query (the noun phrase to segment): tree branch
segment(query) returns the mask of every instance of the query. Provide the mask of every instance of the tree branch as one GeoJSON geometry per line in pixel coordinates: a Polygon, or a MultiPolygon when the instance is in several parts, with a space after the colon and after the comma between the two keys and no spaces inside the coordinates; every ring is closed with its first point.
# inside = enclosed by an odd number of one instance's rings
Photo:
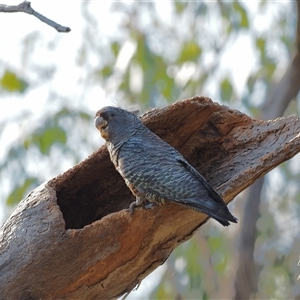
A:
{"type": "Polygon", "coordinates": [[[55,29],[59,32],[69,32],[72,30],[68,27],[65,27],[61,25],[60,25],[37,12],[31,7],[31,2],[27,2],[25,1],[17,5],[8,5],[0,4],[0,12],[12,13],[15,12],[22,12],[33,15],[39,19],[41,21],[47,24],[55,29]]]}
{"type": "Polygon", "coordinates": [[[264,178],[263,177],[258,180],[249,188],[247,197],[245,199],[246,203],[245,204],[244,213],[242,217],[243,221],[241,227],[237,249],[238,251],[238,261],[235,282],[235,292],[234,299],[238,300],[243,299],[250,299],[250,296],[256,293],[257,291],[258,271],[255,263],[253,257],[257,231],[256,226],[257,221],[260,216],[259,209],[261,197],[261,193],[264,182],[264,178]]]}
{"type": "MultiPolygon", "coordinates": [[[[263,186],[264,180],[262,177],[250,187],[246,200],[244,211],[245,218],[240,231],[240,240],[238,246],[238,251],[239,255],[235,283],[235,292],[234,299],[249,299],[257,290],[258,274],[256,265],[253,257],[255,241],[256,241],[256,224],[259,217],[260,196],[263,186]],[[257,198],[253,198],[253,194],[257,196],[257,198]],[[247,240],[244,238],[247,236],[247,240]]],[[[300,6],[300,2],[296,0],[298,15],[296,41],[295,43],[298,51],[282,79],[276,86],[273,92],[271,93],[262,109],[261,118],[265,120],[276,118],[283,115],[290,102],[296,97],[300,89],[300,6]]]]}
{"type": "Polygon", "coordinates": [[[297,16],[298,14],[297,23],[297,27],[296,40],[296,44],[298,53],[300,53],[300,4],[298,0],[295,0],[297,7],[297,16]]]}
{"type": "Polygon", "coordinates": [[[294,97],[296,97],[300,89],[300,52],[295,55],[295,56],[291,64],[287,70],[285,74],[281,80],[276,86],[274,90],[269,97],[266,102],[263,108],[261,117],[265,119],[275,118],[283,115],[285,110],[294,97]]]}
{"type": "MultiPolygon", "coordinates": [[[[170,204],[148,210],[137,208],[132,217],[126,210],[133,199],[123,180],[111,163],[106,147],[104,146],[76,166],[39,187],[22,200],[7,222],[0,228],[0,277],[1,295],[4,299],[111,299],[130,291],[144,278],[165,261],[174,248],[191,237],[196,230],[207,221],[207,216],[175,204],[170,204]]],[[[298,117],[279,118],[273,121],[259,121],[202,97],[195,97],[161,109],[155,109],[145,114],[142,120],[149,128],[181,152],[192,165],[196,167],[223,197],[227,203],[249,185],[282,162],[292,157],[300,151],[300,122],[298,117]]]]}

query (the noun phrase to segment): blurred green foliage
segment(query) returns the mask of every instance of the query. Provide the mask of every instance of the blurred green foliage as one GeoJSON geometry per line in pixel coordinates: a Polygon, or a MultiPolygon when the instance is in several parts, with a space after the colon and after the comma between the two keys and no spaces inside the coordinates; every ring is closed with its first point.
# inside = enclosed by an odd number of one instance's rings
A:
{"type": "Polygon", "coordinates": [[[41,128],[36,132],[32,134],[29,138],[24,141],[24,148],[27,149],[31,146],[33,145],[37,146],[43,155],[49,154],[51,146],[57,143],[64,145],[66,144],[67,136],[65,131],[61,128],[57,126],[55,127],[51,127],[41,128]]]}
{"type": "Polygon", "coordinates": [[[5,71],[0,80],[0,85],[2,89],[7,91],[10,92],[16,92],[23,93],[26,89],[28,85],[28,83],[20,78],[15,73],[10,71],[11,70],[5,70],[5,71]]]}
{"type": "MultiPolygon", "coordinates": [[[[275,5],[266,1],[260,1],[255,15],[243,1],[229,2],[217,1],[213,3],[177,1],[169,3],[169,13],[162,11],[159,5],[152,2],[127,3],[123,2],[110,3],[110,17],[116,16],[116,30],[113,36],[106,35],[107,28],[102,26],[92,2],[81,2],[83,26],[79,47],[68,51],[77,51],[73,66],[83,71],[73,85],[82,88],[74,95],[71,88],[67,96],[59,93],[51,84],[61,67],[55,65],[55,61],[35,62],[34,50],[38,51],[42,43],[48,53],[57,52],[61,41],[67,37],[60,37],[52,40],[33,33],[23,40],[23,70],[13,72],[9,63],[2,62],[0,69],[0,92],[12,93],[32,93],[43,85],[48,85],[49,98],[42,113],[37,116],[23,111],[11,118],[0,120],[1,129],[17,123],[20,133],[18,139],[11,142],[0,159],[0,180],[7,189],[2,189],[2,201],[9,205],[16,205],[33,187],[63,171],[83,159],[99,147],[100,142],[92,123],[93,115],[85,103],[93,87],[101,87],[105,92],[105,98],[138,105],[143,109],[167,105],[177,100],[201,94],[239,109],[256,117],[275,83],[281,78],[287,66],[277,65],[283,55],[288,62],[292,56],[296,25],[295,4],[291,2],[283,4],[273,13],[275,5]],[[246,36],[250,37],[256,62],[251,69],[244,70],[247,75],[244,87],[237,87],[231,70],[222,70],[222,57],[238,39],[246,36]],[[271,19],[269,28],[261,29],[255,23],[259,17],[271,19]]],[[[274,180],[269,175],[261,206],[261,217],[257,223],[257,237],[255,249],[255,259],[261,267],[258,292],[254,299],[278,298],[283,299],[299,297],[300,293],[296,279],[299,273],[296,265],[299,258],[296,245],[300,246],[296,229],[298,225],[300,196],[299,187],[300,173],[293,163],[287,162],[273,172],[274,180]]],[[[162,280],[150,291],[144,292],[143,299],[220,299],[231,297],[236,265],[236,242],[238,225],[225,230],[210,220],[193,238],[176,249],[166,263],[166,268],[158,273],[162,280]]],[[[243,203],[235,201],[231,208],[238,217],[243,207],[243,203]]],[[[299,115],[299,106],[294,102],[291,112],[299,115]]],[[[239,53],[243,56],[243,47],[239,53]]]]}
{"type": "Polygon", "coordinates": [[[229,78],[224,78],[221,82],[220,87],[220,91],[221,99],[223,99],[225,101],[230,101],[230,100],[232,96],[233,91],[233,87],[229,78]]]}

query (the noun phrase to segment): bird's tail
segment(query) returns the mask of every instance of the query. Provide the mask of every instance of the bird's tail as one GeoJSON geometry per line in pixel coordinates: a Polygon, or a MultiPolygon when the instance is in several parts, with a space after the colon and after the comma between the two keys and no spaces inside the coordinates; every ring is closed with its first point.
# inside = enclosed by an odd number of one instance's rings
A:
{"type": "Polygon", "coordinates": [[[226,204],[224,202],[224,207],[223,205],[220,209],[220,206],[218,211],[209,211],[205,209],[193,208],[195,209],[202,212],[206,214],[210,217],[214,219],[224,226],[226,226],[230,225],[230,222],[235,223],[237,223],[238,219],[232,215],[228,209],[226,204]]]}
{"type": "Polygon", "coordinates": [[[237,223],[238,219],[231,214],[228,208],[228,207],[224,201],[216,191],[211,188],[210,188],[209,192],[209,196],[213,201],[214,199],[214,204],[217,205],[217,208],[208,210],[208,212],[203,211],[224,226],[227,226],[231,224],[229,222],[237,223]]]}
{"type": "Polygon", "coordinates": [[[179,204],[200,212],[207,214],[210,217],[214,219],[224,226],[226,226],[230,225],[230,222],[235,223],[237,223],[238,219],[231,214],[227,206],[224,201],[217,202],[212,199],[210,199],[210,201],[201,202],[189,199],[191,201],[180,202],[176,202],[179,204]]]}
{"type": "Polygon", "coordinates": [[[217,221],[224,226],[226,226],[230,225],[230,222],[237,223],[238,219],[231,214],[226,205],[227,210],[226,214],[223,214],[207,213],[209,216],[213,218],[217,221]]]}

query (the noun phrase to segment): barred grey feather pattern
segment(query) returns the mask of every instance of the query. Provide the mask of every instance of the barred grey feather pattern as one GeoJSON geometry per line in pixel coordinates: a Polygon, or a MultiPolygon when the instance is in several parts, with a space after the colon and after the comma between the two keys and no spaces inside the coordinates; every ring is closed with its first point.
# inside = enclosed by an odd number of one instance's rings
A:
{"type": "Polygon", "coordinates": [[[108,106],[96,112],[95,125],[105,140],[110,154],[110,158],[130,189],[137,199],[130,207],[132,211],[135,206],[140,206],[147,201],[160,205],[172,201],[179,204],[204,213],[215,219],[224,226],[228,226],[232,222],[236,223],[237,219],[230,213],[226,205],[222,199],[209,185],[202,175],[188,163],[184,157],[174,148],[165,142],[150,130],[133,114],[120,108],[108,106]]]}

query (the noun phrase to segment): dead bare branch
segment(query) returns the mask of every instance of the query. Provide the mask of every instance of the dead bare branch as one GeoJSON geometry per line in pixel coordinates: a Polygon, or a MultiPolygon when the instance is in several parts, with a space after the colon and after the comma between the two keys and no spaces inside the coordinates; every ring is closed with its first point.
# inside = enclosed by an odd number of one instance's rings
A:
{"type": "Polygon", "coordinates": [[[67,27],[60,25],[37,12],[31,7],[31,2],[27,2],[25,1],[17,5],[8,5],[0,4],[0,12],[12,13],[17,12],[22,12],[33,15],[41,21],[52,27],[58,31],[58,32],[62,32],[67,33],[65,32],[69,32],[72,30],[68,27],[67,27]]]}

